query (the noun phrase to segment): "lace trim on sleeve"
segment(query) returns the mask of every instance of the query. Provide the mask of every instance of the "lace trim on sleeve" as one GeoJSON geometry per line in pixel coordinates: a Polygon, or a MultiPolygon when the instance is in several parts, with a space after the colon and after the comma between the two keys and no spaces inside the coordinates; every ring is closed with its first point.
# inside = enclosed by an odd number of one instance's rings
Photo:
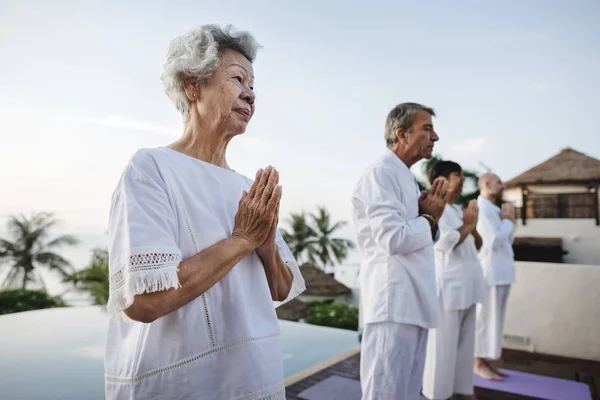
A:
{"type": "Polygon", "coordinates": [[[139,294],[166,290],[180,287],[178,276],[178,267],[182,259],[180,251],[167,250],[154,250],[142,251],[131,254],[128,258],[117,262],[114,268],[110,267],[109,284],[110,291],[107,307],[109,315],[123,321],[131,321],[123,311],[133,303],[134,296],[139,294]]]}
{"type": "Polygon", "coordinates": [[[283,260],[292,273],[293,277],[292,286],[288,295],[286,299],[280,302],[274,300],[274,306],[276,308],[288,302],[296,297],[306,290],[304,278],[302,276],[298,265],[295,259],[286,258],[282,256],[283,260]]]}

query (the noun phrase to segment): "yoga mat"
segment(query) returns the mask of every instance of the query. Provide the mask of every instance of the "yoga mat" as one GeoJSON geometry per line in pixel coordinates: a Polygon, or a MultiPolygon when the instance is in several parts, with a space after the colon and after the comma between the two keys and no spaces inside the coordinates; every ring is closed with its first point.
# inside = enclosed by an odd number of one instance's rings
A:
{"type": "Polygon", "coordinates": [[[523,395],[548,400],[592,400],[591,393],[588,385],[580,382],[514,371],[500,369],[508,375],[503,382],[486,380],[474,375],[474,386],[497,391],[523,395]]]}
{"type": "Polygon", "coordinates": [[[361,400],[361,389],[360,382],[356,380],[334,375],[310,387],[299,394],[298,397],[304,400],[361,400]]]}

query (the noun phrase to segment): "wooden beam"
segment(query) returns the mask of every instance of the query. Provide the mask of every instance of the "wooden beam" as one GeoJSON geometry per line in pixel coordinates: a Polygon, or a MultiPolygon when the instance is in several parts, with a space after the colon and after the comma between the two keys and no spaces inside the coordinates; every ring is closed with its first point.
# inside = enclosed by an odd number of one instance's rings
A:
{"type": "Polygon", "coordinates": [[[597,185],[594,194],[594,204],[595,214],[596,226],[600,226],[600,208],[598,199],[600,187],[600,185],[597,185]]]}
{"type": "Polygon", "coordinates": [[[526,195],[527,190],[526,186],[521,186],[522,196],[522,202],[521,213],[522,225],[524,226],[526,225],[527,215],[527,193],[526,195]]]}

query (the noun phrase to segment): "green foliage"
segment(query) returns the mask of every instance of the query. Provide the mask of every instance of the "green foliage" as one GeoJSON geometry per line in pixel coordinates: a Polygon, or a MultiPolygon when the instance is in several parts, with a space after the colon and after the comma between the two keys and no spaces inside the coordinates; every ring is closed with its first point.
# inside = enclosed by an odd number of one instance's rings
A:
{"type": "Polygon", "coordinates": [[[358,308],[342,303],[334,303],[330,301],[312,300],[305,303],[310,306],[310,311],[308,316],[305,320],[305,322],[310,324],[357,331],[358,327],[359,312],[358,308]]]}
{"type": "Polygon", "coordinates": [[[0,266],[10,268],[2,285],[2,289],[19,287],[25,290],[29,283],[37,284],[45,288],[42,276],[38,272],[40,267],[46,268],[65,277],[73,269],[69,261],[52,250],[65,245],[74,245],[78,243],[77,239],[69,235],[65,235],[52,239],[48,238],[50,231],[58,222],[51,213],[41,212],[28,217],[22,216],[11,216],[8,221],[7,227],[14,240],[0,239],[0,266]]]}
{"type": "Polygon", "coordinates": [[[333,265],[335,262],[340,263],[346,258],[349,250],[355,247],[352,241],[345,239],[333,237],[334,233],[347,223],[343,221],[332,223],[329,213],[325,207],[317,207],[317,213],[306,215],[304,212],[291,214],[288,223],[291,229],[288,231],[284,229],[280,230],[283,238],[286,242],[295,258],[300,262],[308,261],[323,268],[327,265],[333,265]]]}
{"type": "Polygon", "coordinates": [[[109,280],[108,257],[108,251],[105,249],[94,249],[90,263],[88,267],[65,277],[64,281],[73,284],[77,290],[88,293],[92,298],[95,305],[102,305],[107,304],[109,295],[109,280]]]}
{"type": "Polygon", "coordinates": [[[6,314],[41,309],[60,307],[66,307],[65,303],[59,298],[49,296],[46,292],[37,290],[12,289],[0,291],[0,314],[6,314]]]}

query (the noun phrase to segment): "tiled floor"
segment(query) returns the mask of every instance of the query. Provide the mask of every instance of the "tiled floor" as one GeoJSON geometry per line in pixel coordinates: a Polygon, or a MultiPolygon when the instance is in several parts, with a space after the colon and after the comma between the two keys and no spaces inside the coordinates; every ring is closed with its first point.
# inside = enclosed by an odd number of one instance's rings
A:
{"type": "MultiPolygon", "coordinates": [[[[600,362],[587,361],[561,357],[542,355],[510,350],[503,350],[503,360],[496,365],[502,368],[582,382],[588,384],[594,400],[600,400],[600,362]]],[[[359,372],[360,354],[352,356],[287,387],[287,400],[299,400],[298,394],[317,383],[333,375],[341,376],[359,380],[359,372]]],[[[475,388],[476,400],[526,400],[534,398],[478,388],[475,388]]]]}

